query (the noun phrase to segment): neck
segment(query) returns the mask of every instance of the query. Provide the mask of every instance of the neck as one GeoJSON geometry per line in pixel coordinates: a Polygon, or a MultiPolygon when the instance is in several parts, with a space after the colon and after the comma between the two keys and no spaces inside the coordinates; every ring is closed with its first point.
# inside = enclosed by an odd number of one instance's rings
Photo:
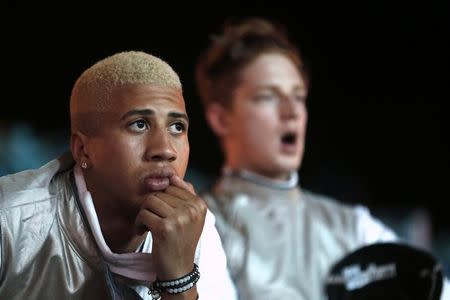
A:
{"type": "Polygon", "coordinates": [[[129,216],[123,213],[123,210],[121,210],[101,202],[94,200],[96,199],[95,195],[92,195],[94,204],[97,214],[102,233],[107,244],[114,253],[123,253],[134,252],[139,246],[145,238],[145,233],[137,233],[135,226],[135,216],[129,216]]]}
{"type": "Polygon", "coordinates": [[[138,233],[135,227],[135,221],[138,211],[135,209],[131,209],[120,204],[126,201],[118,201],[121,199],[112,199],[111,196],[95,188],[94,182],[96,181],[84,172],[83,177],[85,180],[86,188],[91,194],[93,203],[103,237],[106,243],[113,253],[123,253],[134,252],[146,236],[144,233],[138,233]]]}
{"type": "Polygon", "coordinates": [[[229,176],[236,176],[241,178],[255,183],[261,185],[277,189],[291,189],[297,186],[298,182],[298,175],[296,171],[292,171],[286,179],[282,180],[264,176],[244,169],[234,169],[230,167],[226,166],[223,169],[223,174],[229,176]]]}

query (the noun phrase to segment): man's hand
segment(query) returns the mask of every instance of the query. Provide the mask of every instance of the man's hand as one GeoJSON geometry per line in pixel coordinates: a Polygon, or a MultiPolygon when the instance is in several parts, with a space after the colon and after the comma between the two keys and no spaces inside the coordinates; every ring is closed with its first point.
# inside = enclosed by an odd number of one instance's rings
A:
{"type": "Polygon", "coordinates": [[[170,177],[170,185],[166,190],[153,193],[143,202],[141,209],[136,219],[136,224],[139,229],[143,226],[151,232],[153,240],[152,253],[156,273],[159,280],[171,280],[182,276],[190,272],[193,268],[195,252],[204,224],[207,208],[206,204],[201,198],[197,196],[191,184],[184,181],[176,175],[170,177]]]}

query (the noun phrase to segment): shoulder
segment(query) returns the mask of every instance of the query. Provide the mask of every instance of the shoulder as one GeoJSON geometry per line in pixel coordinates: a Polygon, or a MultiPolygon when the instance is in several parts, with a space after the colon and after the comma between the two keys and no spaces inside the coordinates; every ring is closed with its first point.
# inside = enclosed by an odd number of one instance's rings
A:
{"type": "Polygon", "coordinates": [[[215,197],[211,191],[212,190],[205,190],[201,192],[200,195],[202,198],[206,203],[208,207],[208,214],[211,214],[214,218],[215,220],[215,214],[219,213],[219,211],[218,207],[219,203],[217,201],[217,197],[215,197]]]}
{"type": "Polygon", "coordinates": [[[239,194],[215,193],[214,189],[210,189],[203,192],[201,196],[206,202],[208,207],[207,222],[208,224],[208,218],[212,220],[212,222],[215,226],[219,232],[223,239],[225,239],[224,235],[228,234],[235,227],[237,221],[233,212],[236,208],[236,202],[239,202],[240,196],[239,194]]]}
{"type": "Polygon", "coordinates": [[[302,189],[301,192],[301,201],[303,201],[305,205],[312,213],[320,215],[326,218],[354,218],[358,217],[358,210],[365,208],[363,207],[345,203],[326,195],[316,193],[308,190],[302,189]]]}
{"type": "Polygon", "coordinates": [[[230,203],[230,199],[223,199],[224,195],[215,193],[215,189],[217,186],[217,182],[214,184],[209,186],[201,191],[199,194],[206,203],[208,207],[208,215],[211,215],[213,218],[215,223],[218,222],[220,223],[224,213],[224,209],[227,209],[227,207],[230,203]]]}
{"type": "Polygon", "coordinates": [[[0,177],[0,211],[3,211],[13,207],[24,205],[29,203],[47,199],[52,197],[52,194],[50,186],[54,176],[60,172],[70,168],[73,164],[73,161],[69,153],[62,156],[49,162],[38,169],[32,169],[13,174],[0,177]]]}
{"type": "Polygon", "coordinates": [[[368,207],[358,204],[349,204],[341,202],[331,197],[311,192],[312,191],[302,190],[302,200],[304,201],[309,213],[317,220],[321,220],[327,224],[335,231],[340,231],[352,234],[360,244],[366,244],[381,241],[391,241],[397,239],[396,234],[378,219],[372,215],[368,207]]]}

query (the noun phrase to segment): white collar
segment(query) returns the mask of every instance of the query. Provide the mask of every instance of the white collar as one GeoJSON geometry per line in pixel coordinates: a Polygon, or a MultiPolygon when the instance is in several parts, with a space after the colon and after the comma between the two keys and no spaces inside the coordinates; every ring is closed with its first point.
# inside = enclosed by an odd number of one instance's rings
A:
{"type": "Polygon", "coordinates": [[[225,176],[234,176],[242,178],[242,179],[250,181],[257,184],[266,186],[271,188],[284,190],[287,189],[291,189],[297,186],[298,182],[298,175],[296,171],[290,172],[288,180],[275,180],[255,173],[247,170],[234,170],[229,167],[225,166],[222,172],[225,176]]]}
{"type": "MultiPolygon", "coordinates": [[[[124,254],[113,253],[105,242],[98,219],[90,192],[87,189],[83,174],[81,169],[77,164],[74,169],[75,180],[81,204],[98,247],[105,261],[112,272],[131,279],[147,282],[151,282],[156,279],[152,259],[152,255],[149,253],[122,253],[124,254]]],[[[144,249],[151,249],[152,237],[149,231],[144,245],[144,249]]]]}

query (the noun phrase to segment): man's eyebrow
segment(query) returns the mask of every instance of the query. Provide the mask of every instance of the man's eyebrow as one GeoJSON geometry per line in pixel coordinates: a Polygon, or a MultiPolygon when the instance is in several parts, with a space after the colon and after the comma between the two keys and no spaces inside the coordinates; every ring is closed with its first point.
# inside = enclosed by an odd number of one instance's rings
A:
{"type": "MultiPolygon", "coordinates": [[[[272,91],[276,92],[280,90],[280,88],[276,85],[256,85],[256,88],[259,89],[263,89],[272,91]]],[[[295,85],[293,88],[294,91],[299,91],[306,90],[306,87],[303,85],[295,85]]]]}
{"type": "MultiPolygon", "coordinates": [[[[154,115],[155,113],[155,111],[151,109],[133,109],[124,114],[121,118],[122,121],[130,116],[136,115],[143,116],[154,115]]],[[[180,118],[185,119],[188,123],[189,121],[189,119],[186,113],[176,112],[169,112],[168,115],[169,117],[176,118],[180,118]]]]}
{"type": "Polygon", "coordinates": [[[169,112],[168,115],[169,116],[173,118],[181,118],[186,120],[186,122],[189,122],[189,119],[186,113],[174,112],[169,112]]]}
{"type": "Polygon", "coordinates": [[[129,111],[122,116],[120,120],[123,120],[130,116],[135,115],[139,115],[143,116],[150,115],[154,115],[155,113],[153,110],[149,109],[136,109],[129,111]]]}

